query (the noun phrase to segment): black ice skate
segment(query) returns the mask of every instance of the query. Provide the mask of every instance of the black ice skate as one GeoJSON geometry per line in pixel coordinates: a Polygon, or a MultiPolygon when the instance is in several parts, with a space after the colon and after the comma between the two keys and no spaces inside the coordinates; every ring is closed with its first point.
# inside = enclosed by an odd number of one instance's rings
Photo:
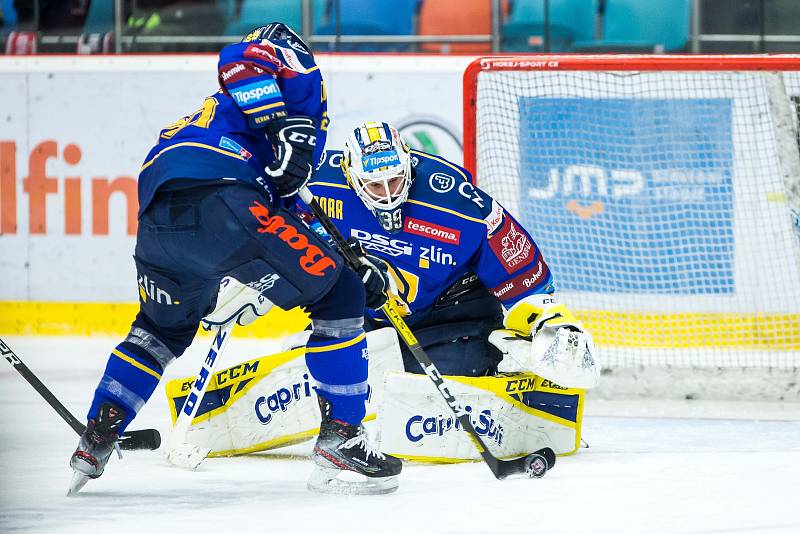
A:
{"type": "Polygon", "coordinates": [[[109,403],[105,403],[101,406],[96,420],[89,420],[85,431],[81,436],[76,450],[70,460],[70,466],[75,471],[68,491],[68,496],[77,493],[86,483],[90,479],[94,479],[101,476],[112,452],[116,448],[119,455],[118,436],[118,428],[124,419],[125,415],[124,411],[109,403]]]}
{"type": "Polygon", "coordinates": [[[320,433],[314,448],[312,459],[316,466],[307,484],[308,490],[324,493],[357,494],[381,494],[393,492],[398,488],[397,475],[401,472],[402,466],[401,460],[392,456],[382,454],[371,447],[363,426],[352,425],[342,421],[330,419],[330,402],[318,395],[322,417],[320,433]]]}

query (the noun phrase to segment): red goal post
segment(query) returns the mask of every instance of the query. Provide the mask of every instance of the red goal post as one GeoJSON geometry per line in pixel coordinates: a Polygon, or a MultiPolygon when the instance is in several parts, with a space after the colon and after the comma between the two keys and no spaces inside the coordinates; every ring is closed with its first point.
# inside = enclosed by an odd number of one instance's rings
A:
{"type": "MultiPolygon", "coordinates": [[[[537,241],[554,272],[559,292],[595,335],[607,368],[669,370],[668,388],[675,388],[674,373],[696,376],[704,371],[742,375],[757,398],[785,396],[797,381],[800,354],[800,55],[734,56],[704,55],[530,55],[476,58],[465,70],[463,81],[464,164],[477,183],[519,217],[537,241]],[[771,383],[783,381],[772,393],[752,379],[760,371],[766,372],[771,383]]],[[[698,383],[677,395],[724,397],[721,387],[698,383]]]]}

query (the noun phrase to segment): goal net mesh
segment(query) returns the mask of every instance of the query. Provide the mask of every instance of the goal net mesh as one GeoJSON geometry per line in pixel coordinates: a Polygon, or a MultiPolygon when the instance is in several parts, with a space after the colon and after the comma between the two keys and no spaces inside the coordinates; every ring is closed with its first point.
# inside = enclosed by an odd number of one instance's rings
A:
{"type": "MultiPolygon", "coordinates": [[[[800,231],[796,217],[800,195],[800,152],[798,148],[796,95],[800,94],[800,77],[797,72],[736,71],[677,71],[484,70],[477,73],[472,112],[473,137],[477,183],[520,219],[535,238],[553,272],[560,299],[573,308],[596,339],[603,365],[611,371],[670,369],[686,377],[702,375],[702,370],[756,376],[759,370],[790,383],[800,367],[800,231]]],[[[797,395],[796,384],[785,383],[782,392],[797,395]]]]}

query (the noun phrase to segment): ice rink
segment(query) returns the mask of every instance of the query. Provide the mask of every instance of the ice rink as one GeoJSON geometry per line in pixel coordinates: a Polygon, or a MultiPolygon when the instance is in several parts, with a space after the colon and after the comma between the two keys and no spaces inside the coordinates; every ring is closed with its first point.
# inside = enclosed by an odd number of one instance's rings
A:
{"type": "MultiPolygon", "coordinates": [[[[400,478],[400,489],[392,495],[351,497],[314,495],[304,487],[312,466],[308,459],[311,442],[269,454],[207,460],[195,473],[168,466],[157,452],[126,452],[123,462],[113,458],[102,478],[89,482],[77,497],[65,497],[71,471],[67,464],[78,438],[10,365],[0,367],[0,532],[90,533],[233,532],[505,533],[751,533],[800,534],[800,404],[667,402],[587,402],[583,434],[590,447],[571,457],[563,457],[545,478],[496,481],[483,463],[440,466],[406,464],[400,478]]],[[[2,338],[72,412],[82,420],[109,351],[120,340],[113,338],[2,338]]],[[[158,428],[165,438],[170,424],[164,392],[161,386],[130,428],[158,428]]],[[[274,342],[233,339],[223,361],[227,364],[275,351],[274,342]]],[[[165,375],[165,379],[194,374],[209,340],[199,339],[165,375]]]]}

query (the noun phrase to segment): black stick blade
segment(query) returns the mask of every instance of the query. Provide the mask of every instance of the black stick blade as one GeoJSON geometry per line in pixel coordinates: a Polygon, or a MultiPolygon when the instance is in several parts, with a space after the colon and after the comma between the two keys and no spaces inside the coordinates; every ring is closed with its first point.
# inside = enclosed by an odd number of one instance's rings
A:
{"type": "Polygon", "coordinates": [[[155,450],[159,448],[161,443],[161,437],[159,432],[154,429],[147,429],[143,430],[134,430],[123,433],[119,440],[119,445],[122,450],[155,450]]]}
{"type": "Polygon", "coordinates": [[[499,460],[495,468],[492,469],[497,479],[501,480],[507,478],[525,476],[531,478],[540,478],[544,476],[548,470],[552,468],[556,461],[556,456],[554,452],[551,448],[544,448],[526,456],[510,460],[499,460]]]}

